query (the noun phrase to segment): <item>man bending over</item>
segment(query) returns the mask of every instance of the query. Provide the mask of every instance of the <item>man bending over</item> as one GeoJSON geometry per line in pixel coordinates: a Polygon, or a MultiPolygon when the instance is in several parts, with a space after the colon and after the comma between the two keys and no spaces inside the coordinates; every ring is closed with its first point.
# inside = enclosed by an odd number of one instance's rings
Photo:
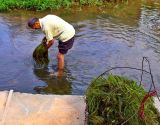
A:
{"type": "Polygon", "coordinates": [[[68,50],[72,48],[74,41],[75,30],[73,26],[67,22],[65,21],[61,18],[55,15],[48,15],[42,18],[33,18],[29,19],[28,24],[29,27],[33,29],[42,29],[43,33],[44,33],[47,40],[47,47],[50,48],[54,43],[55,39],[59,41],[59,43],[58,47],[59,51],[57,55],[58,63],[58,71],[63,71],[64,69],[64,56],[68,51],[68,50]]]}

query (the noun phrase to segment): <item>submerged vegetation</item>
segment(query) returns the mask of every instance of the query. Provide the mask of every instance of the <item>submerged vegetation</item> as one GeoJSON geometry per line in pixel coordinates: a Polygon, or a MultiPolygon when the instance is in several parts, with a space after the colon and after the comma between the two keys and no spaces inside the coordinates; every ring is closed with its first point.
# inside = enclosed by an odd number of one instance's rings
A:
{"type": "Polygon", "coordinates": [[[50,10],[57,9],[61,7],[70,7],[74,5],[79,5],[77,6],[84,5],[103,5],[104,3],[111,2],[120,2],[129,1],[127,0],[0,0],[0,11],[5,11],[15,9],[19,9],[36,10],[40,10],[40,11],[49,9],[50,10]]]}
{"type": "Polygon", "coordinates": [[[124,77],[114,75],[110,75],[107,77],[99,77],[94,81],[93,81],[89,87],[86,92],[86,99],[88,108],[89,116],[88,121],[88,125],[140,125],[159,125],[160,123],[160,118],[159,114],[157,110],[154,106],[153,103],[154,103],[152,98],[147,98],[149,99],[145,102],[144,109],[144,118],[141,118],[139,114],[139,108],[141,104],[141,102],[146,93],[144,89],[140,86],[138,86],[136,82],[132,80],[130,80],[124,77]]]}
{"type": "Polygon", "coordinates": [[[36,64],[40,64],[41,65],[46,64],[46,66],[49,62],[48,55],[48,49],[46,43],[46,39],[44,38],[41,43],[41,44],[37,46],[33,52],[33,58],[36,64]]]}

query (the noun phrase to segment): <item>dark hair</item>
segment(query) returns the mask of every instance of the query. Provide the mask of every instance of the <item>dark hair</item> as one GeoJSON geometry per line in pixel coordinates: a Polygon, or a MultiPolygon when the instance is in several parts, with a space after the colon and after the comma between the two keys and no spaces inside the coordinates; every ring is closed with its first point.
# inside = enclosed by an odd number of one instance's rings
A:
{"type": "Polygon", "coordinates": [[[30,27],[34,27],[32,26],[36,23],[35,22],[39,20],[39,18],[30,18],[28,22],[28,26],[30,27]]]}

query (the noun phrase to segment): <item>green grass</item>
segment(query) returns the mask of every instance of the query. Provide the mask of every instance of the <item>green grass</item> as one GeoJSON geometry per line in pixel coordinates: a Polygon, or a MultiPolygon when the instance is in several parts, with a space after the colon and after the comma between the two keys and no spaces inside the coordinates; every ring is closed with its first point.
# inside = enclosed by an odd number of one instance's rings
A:
{"type": "Polygon", "coordinates": [[[89,114],[89,118],[88,125],[120,125],[125,122],[127,122],[123,125],[159,125],[160,123],[160,115],[155,107],[154,107],[152,98],[149,98],[145,103],[144,111],[145,115],[144,119],[141,119],[138,112],[139,110],[140,105],[143,98],[146,93],[144,89],[140,86],[138,86],[136,82],[132,80],[130,80],[124,77],[112,75],[107,76],[109,77],[100,77],[94,81],[93,81],[89,87],[86,92],[86,98],[88,109],[89,114]]]}
{"type": "Polygon", "coordinates": [[[14,9],[22,9],[37,10],[42,10],[40,11],[44,10],[49,9],[54,9],[58,8],[64,4],[64,5],[67,3],[63,2],[65,3],[61,2],[64,0],[0,0],[0,3],[2,3],[0,6],[0,11],[4,11],[14,9]]]}
{"type": "Polygon", "coordinates": [[[46,39],[43,39],[41,44],[36,47],[33,53],[33,59],[34,59],[36,64],[43,65],[47,65],[49,63],[48,54],[48,50],[46,42],[46,39]]]}
{"type": "Polygon", "coordinates": [[[7,11],[15,9],[19,9],[34,10],[38,11],[49,10],[57,9],[61,7],[71,7],[73,5],[79,5],[77,6],[86,5],[101,5],[107,2],[112,2],[119,1],[123,2],[124,1],[129,1],[127,0],[0,0],[0,11],[7,11]]]}

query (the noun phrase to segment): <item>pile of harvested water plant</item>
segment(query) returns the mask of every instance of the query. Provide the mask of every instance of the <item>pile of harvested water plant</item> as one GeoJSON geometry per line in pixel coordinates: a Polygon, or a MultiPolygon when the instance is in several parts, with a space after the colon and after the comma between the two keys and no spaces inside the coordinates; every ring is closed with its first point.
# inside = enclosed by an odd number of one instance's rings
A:
{"type": "Polygon", "coordinates": [[[145,116],[143,120],[138,113],[141,102],[146,93],[144,89],[140,86],[137,85],[136,81],[132,80],[129,80],[128,78],[120,76],[110,74],[106,76],[101,76],[94,80],[88,88],[86,92],[86,98],[88,109],[88,125],[160,125],[160,117],[159,113],[153,104],[153,98],[150,98],[145,102],[144,109],[145,116]]]}
{"type": "Polygon", "coordinates": [[[35,49],[33,53],[33,58],[37,64],[48,64],[49,63],[48,54],[48,50],[46,42],[46,38],[44,37],[41,43],[40,42],[40,46],[39,44],[35,49]]]}

